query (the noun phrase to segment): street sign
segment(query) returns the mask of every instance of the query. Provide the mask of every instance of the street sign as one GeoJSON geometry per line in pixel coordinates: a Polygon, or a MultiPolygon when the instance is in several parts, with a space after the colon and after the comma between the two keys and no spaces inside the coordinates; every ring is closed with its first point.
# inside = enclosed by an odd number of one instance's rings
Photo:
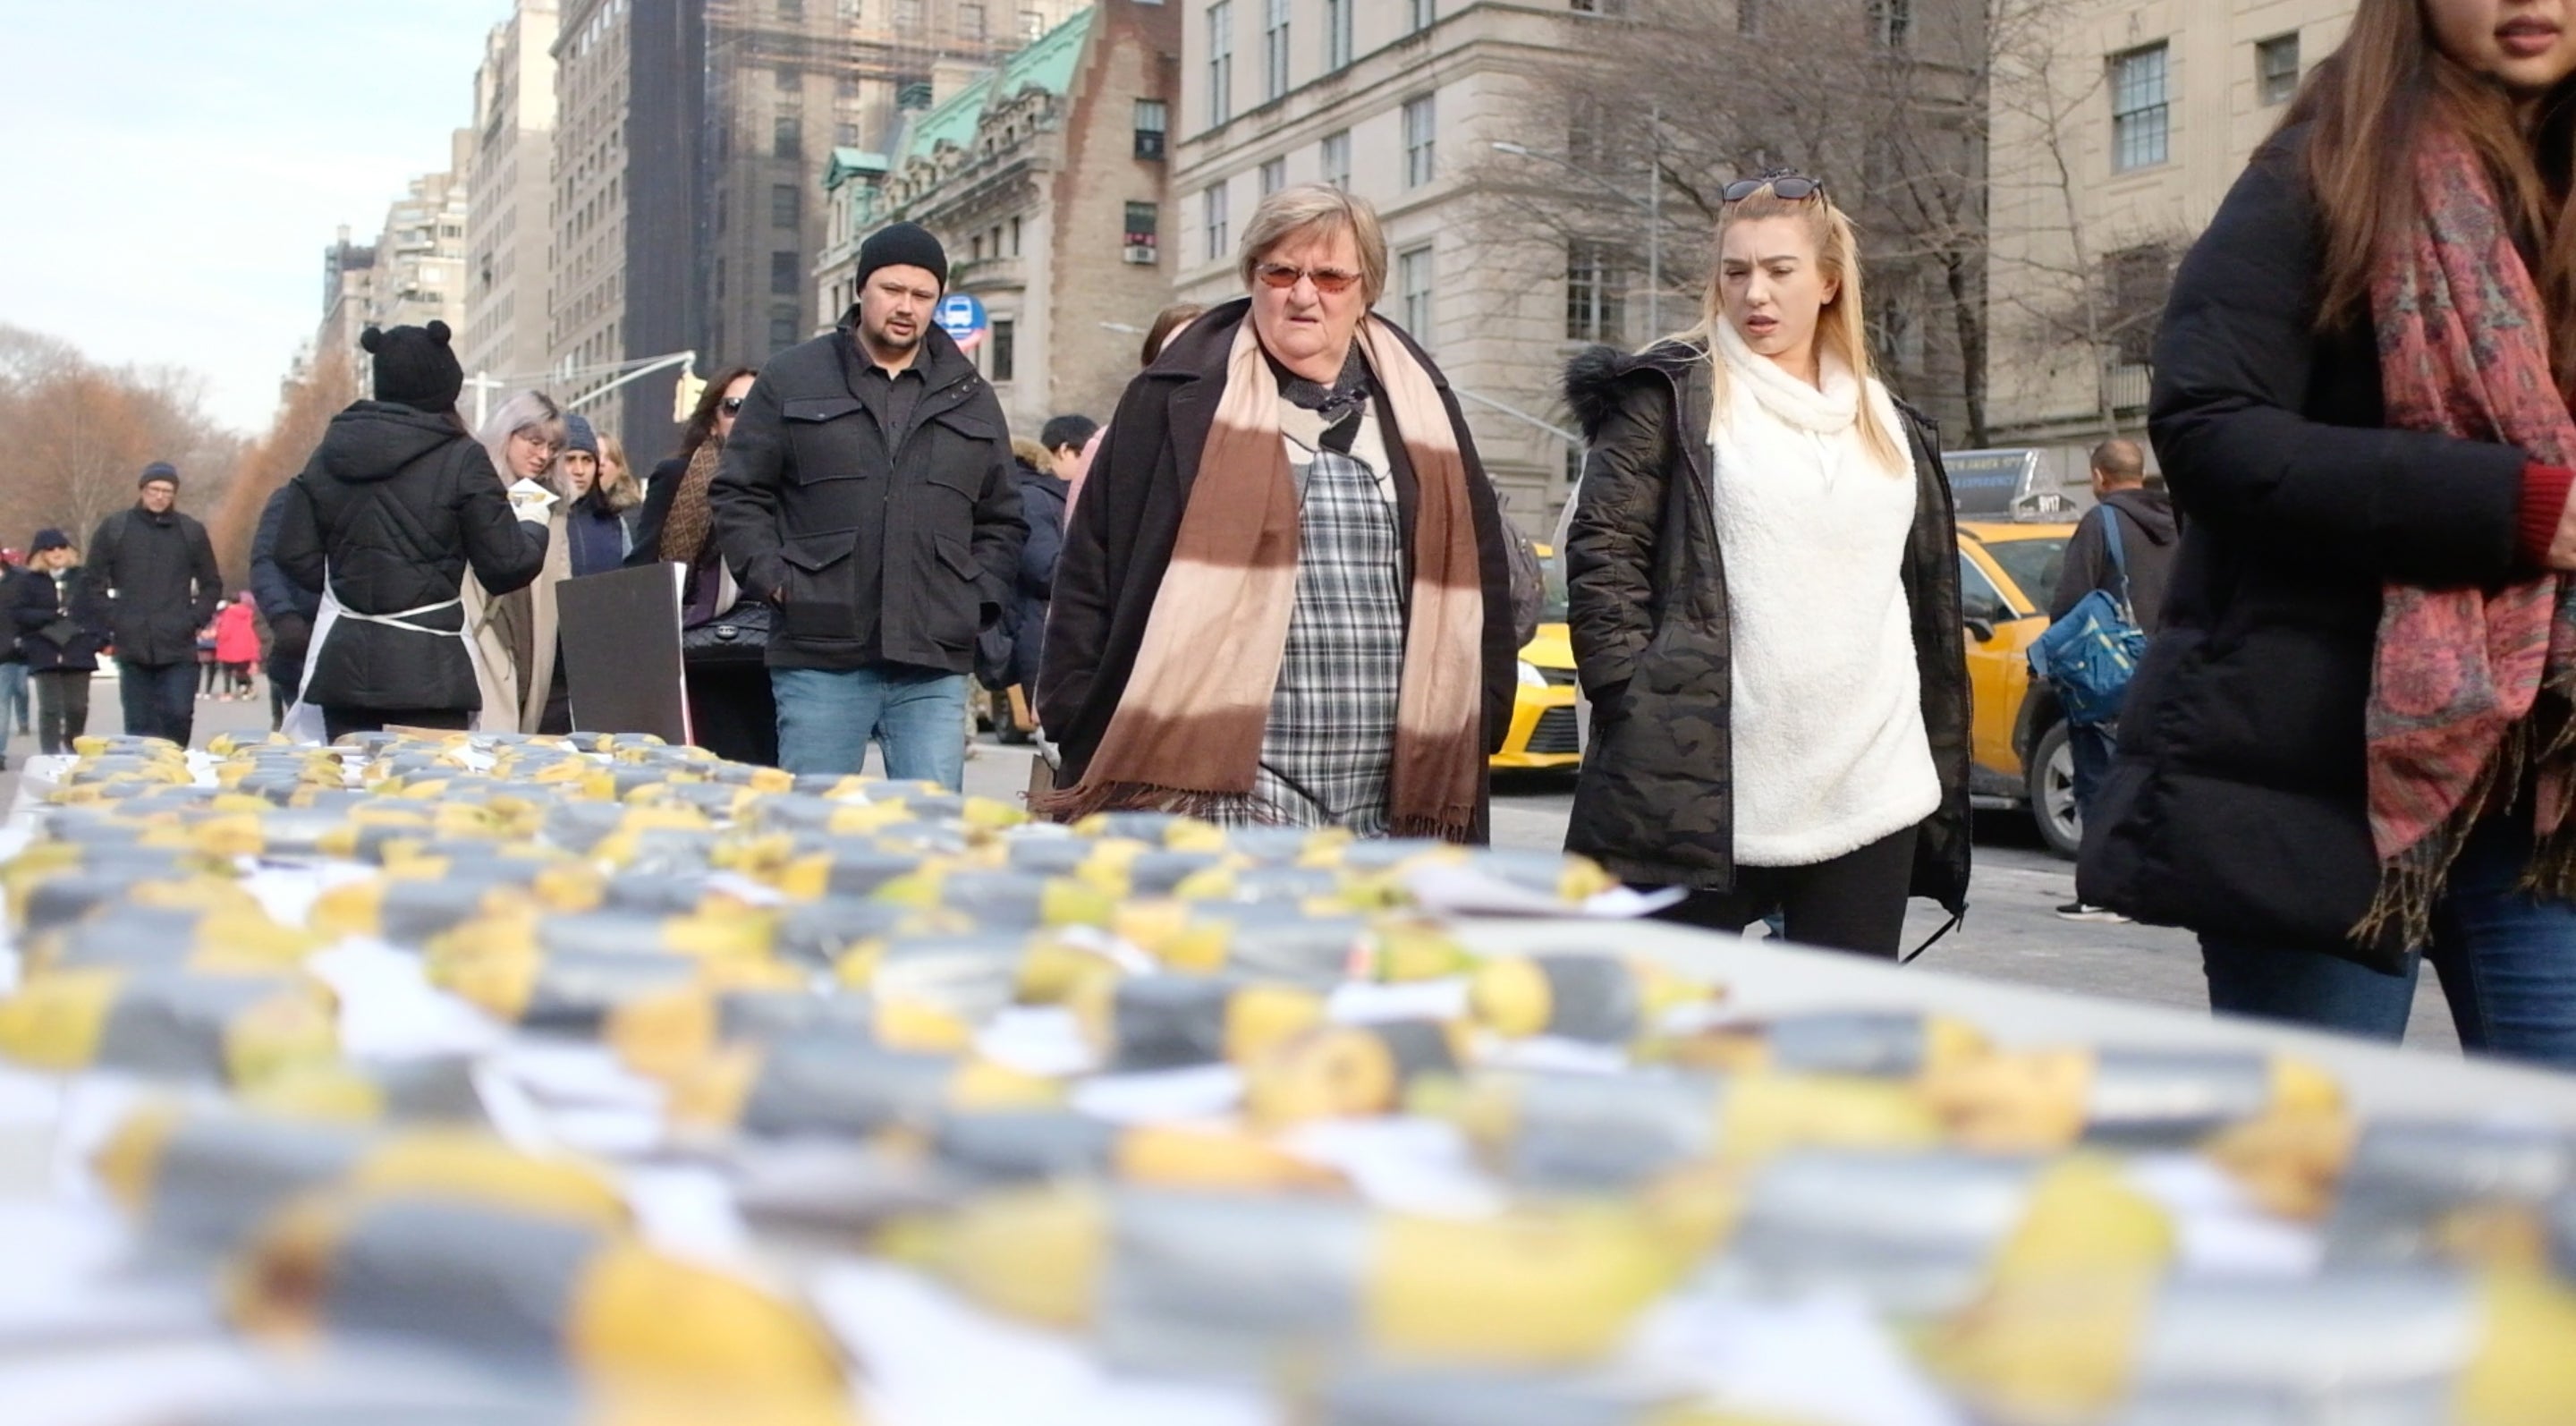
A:
{"type": "Polygon", "coordinates": [[[978,297],[965,293],[952,293],[942,298],[935,311],[935,320],[963,351],[973,351],[989,333],[989,315],[978,297]]]}
{"type": "Polygon", "coordinates": [[[2031,448],[1945,452],[1941,458],[1951,485],[1956,513],[1964,517],[2008,517],[2014,509],[2016,499],[2036,488],[2038,475],[2038,452],[2031,448]]]}

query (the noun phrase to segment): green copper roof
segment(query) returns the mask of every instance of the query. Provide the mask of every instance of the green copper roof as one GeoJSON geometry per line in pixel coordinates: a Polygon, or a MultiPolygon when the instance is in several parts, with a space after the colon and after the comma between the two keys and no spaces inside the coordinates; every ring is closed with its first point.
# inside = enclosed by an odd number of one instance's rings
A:
{"type": "Polygon", "coordinates": [[[1032,88],[1060,96],[1069,90],[1097,10],[1088,6],[912,122],[906,128],[894,159],[894,166],[935,153],[941,144],[970,147],[981,116],[994,102],[1016,96],[1032,88]]]}
{"type": "Polygon", "coordinates": [[[831,159],[824,176],[823,186],[826,191],[835,191],[848,181],[862,177],[880,177],[889,171],[889,162],[886,155],[847,147],[837,147],[832,150],[831,159]]]}

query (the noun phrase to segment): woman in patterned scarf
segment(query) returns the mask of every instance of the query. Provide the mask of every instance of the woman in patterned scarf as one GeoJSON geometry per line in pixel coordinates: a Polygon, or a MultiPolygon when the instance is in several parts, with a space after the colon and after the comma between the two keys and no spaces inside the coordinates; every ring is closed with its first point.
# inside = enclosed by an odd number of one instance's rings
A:
{"type": "MultiPolygon", "coordinates": [[[[683,628],[702,628],[732,613],[744,597],[723,564],[712,538],[708,489],[741,403],[758,373],[751,367],[736,367],[706,385],[675,456],[660,462],[651,480],[628,566],[675,562],[689,567],[683,597],[683,628]]],[[[686,671],[692,732],[697,744],[729,759],[766,766],[777,764],[776,708],[760,647],[747,647],[740,658],[691,660],[686,671]]]]}
{"type": "Polygon", "coordinates": [[[1036,798],[1039,809],[1068,819],[1111,808],[1173,811],[1227,823],[1347,827],[1361,834],[1483,840],[1488,800],[1485,760],[1506,731],[1516,672],[1505,547],[1497,502],[1447,383],[1411,338],[1369,311],[1383,291],[1388,258],[1378,218],[1366,203],[1325,185],[1285,189],[1263,200],[1244,236],[1238,267],[1250,295],[1207,311],[1127,388],[1076,509],[1057,572],[1040,679],[1042,721],[1063,751],[1057,792],[1036,798]]]}

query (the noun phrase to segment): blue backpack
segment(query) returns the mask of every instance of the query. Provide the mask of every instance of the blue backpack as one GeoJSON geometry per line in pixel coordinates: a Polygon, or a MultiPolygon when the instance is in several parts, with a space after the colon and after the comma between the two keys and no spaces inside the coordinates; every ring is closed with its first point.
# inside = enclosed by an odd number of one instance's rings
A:
{"type": "Polygon", "coordinates": [[[2103,725],[2117,720],[2130,679],[2146,651],[2148,636],[2138,627],[2132,611],[2118,514],[2109,506],[2101,506],[2105,545],[2117,577],[2117,594],[2098,588],[2087,593],[2065,616],[2055,621],[2026,651],[2032,674],[2053,684],[2070,723],[2081,726],[2103,725]]]}

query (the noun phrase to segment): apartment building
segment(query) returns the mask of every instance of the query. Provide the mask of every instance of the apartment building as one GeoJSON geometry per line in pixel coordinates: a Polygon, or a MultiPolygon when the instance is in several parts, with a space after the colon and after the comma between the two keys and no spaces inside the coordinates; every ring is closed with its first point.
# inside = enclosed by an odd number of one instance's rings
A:
{"type": "MultiPolygon", "coordinates": [[[[667,151],[641,145],[686,145],[694,134],[693,116],[669,86],[669,72],[695,73],[681,67],[685,37],[696,30],[683,0],[563,0],[554,47],[554,125],[549,157],[546,388],[560,399],[584,398],[583,410],[599,428],[619,432],[639,460],[650,460],[666,441],[670,377],[657,383],[665,405],[658,412],[645,382],[601,392],[629,355],[668,349],[641,346],[628,295],[638,256],[629,252],[630,226],[639,203],[637,189],[651,171],[667,166],[667,151]],[[666,155],[660,162],[638,163],[638,152],[666,155]],[[638,420],[627,421],[630,397],[638,420]]],[[[684,284],[650,286],[640,307],[659,308],[687,300],[684,284]]],[[[675,213],[686,231],[685,198],[675,213]]]]}
{"type": "Polygon", "coordinates": [[[475,141],[467,187],[467,257],[465,320],[457,341],[460,359],[467,373],[515,385],[539,379],[551,357],[549,313],[552,141],[556,100],[553,52],[559,18],[557,0],[517,0],[510,17],[490,30],[474,84],[475,141]]]}
{"type": "Polygon", "coordinates": [[[1570,47],[1586,44],[1584,26],[1616,17],[1625,7],[1596,0],[1185,0],[1180,102],[1172,109],[1170,209],[1162,241],[1180,299],[1218,303],[1243,293],[1235,262],[1241,229],[1264,194],[1291,183],[1331,182],[1371,201],[1384,220],[1390,253],[1387,288],[1377,309],[1430,351],[1461,398],[1483,462],[1523,528],[1544,536],[1569,493],[1578,449],[1556,398],[1565,357],[1588,340],[1621,338],[1603,325],[1605,284],[1576,274],[1561,241],[1543,251],[1494,241],[1493,198],[1481,181],[1496,142],[1563,154],[1565,123],[1531,78],[1570,47]]]}
{"type": "Polygon", "coordinates": [[[423,325],[434,319],[446,322],[453,331],[461,332],[464,325],[466,282],[467,177],[474,140],[471,130],[456,130],[450,135],[451,163],[447,169],[413,178],[404,197],[391,204],[375,249],[375,276],[368,318],[377,326],[423,325]]]}
{"type": "Polygon", "coordinates": [[[310,357],[328,353],[344,353],[354,360],[359,353],[358,339],[372,312],[376,256],[375,246],[352,243],[350,227],[341,225],[335,241],[323,253],[323,315],[314,335],[310,357]]]}
{"type": "Polygon", "coordinates": [[[2209,220],[2255,149],[2277,126],[2307,69],[2342,41],[2354,0],[2098,0],[2067,7],[2062,17],[1996,57],[1992,104],[1990,387],[1996,444],[2040,446],[2070,483],[2083,480],[2085,450],[2108,434],[2143,431],[2154,334],[2174,265],[2209,220]]]}
{"type": "Polygon", "coordinates": [[[1134,369],[1140,334],[1155,312],[1171,300],[1170,264],[1162,243],[1168,113],[1178,94],[1181,17],[1174,7],[1149,0],[1099,0],[936,106],[909,118],[896,152],[871,176],[864,153],[834,163],[825,191],[835,200],[834,242],[814,271],[820,317],[836,321],[853,300],[855,243],[886,220],[916,221],[940,236],[951,262],[950,289],[977,296],[989,314],[991,328],[970,354],[996,390],[1014,431],[1033,435],[1053,413],[1080,412],[1105,421],[1134,369]]]}

